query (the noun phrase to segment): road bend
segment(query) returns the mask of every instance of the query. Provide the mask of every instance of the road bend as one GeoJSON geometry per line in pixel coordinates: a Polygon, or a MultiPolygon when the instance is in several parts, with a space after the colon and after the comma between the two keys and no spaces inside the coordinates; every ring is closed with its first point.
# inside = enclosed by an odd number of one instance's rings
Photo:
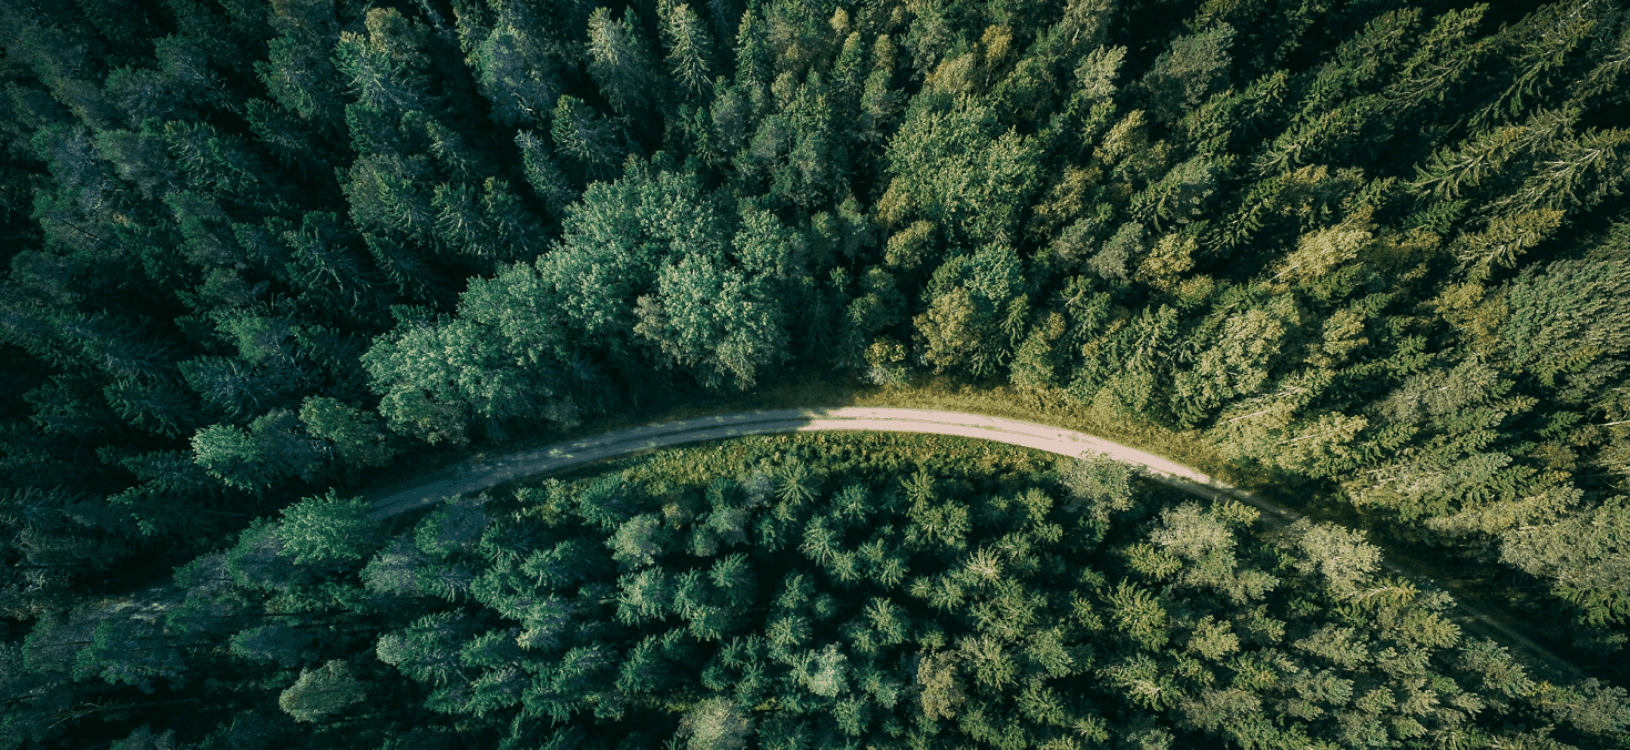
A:
{"type": "MultiPolygon", "coordinates": [[[[756,435],[838,430],[923,433],[987,440],[1073,457],[1101,455],[1133,465],[1141,475],[1190,494],[1214,500],[1232,499],[1261,510],[1260,523],[1278,529],[1304,517],[1295,511],[1165,458],[1084,433],[1031,422],[957,412],[893,408],[835,407],[752,411],[687,419],[621,430],[499,456],[470,459],[419,478],[410,485],[400,486],[371,498],[373,519],[382,520],[464,494],[476,492],[507,482],[603,460],[685,444],[756,435]]],[[[1526,661],[1554,678],[1585,679],[1587,672],[1457,597],[1451,616],[1466,631],[1490,638],[1527,656],[1526,661]]],[[[1441,586],[1429,576],[1384,558],[1383,568],[1412,580],[1441,586]]]]}

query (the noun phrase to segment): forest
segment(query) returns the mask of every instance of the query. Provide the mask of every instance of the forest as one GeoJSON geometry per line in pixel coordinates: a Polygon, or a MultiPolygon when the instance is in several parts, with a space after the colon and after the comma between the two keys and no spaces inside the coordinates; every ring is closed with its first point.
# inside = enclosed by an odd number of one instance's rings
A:
{"type": "Polygon", "coordinates": [[[1630,205],[1630,9],[1612,0],[1539,3],[1375,0],[469,0],[0,0],[0,748],[277,749],[297,742],[344,748],[1385,747],[1623,748],[1630,721],[1630,205]],[[367,520],[359,496],[378,478],[425,460],[508,446],[687,399],[744,397],[809,372],[839,382],[906,389],[931,378],[1023,394],[1037,410],[1072,409],[1181,436],[1267,487],[1336,503],[1365,526],[1483,578],[1597,677],[1566,685],[1532,677],[1498,645],[1459,635],[1442,593],[1385,575],[1363,538],[1321,523],[1261,535],[1244,507],[1184,503],[1097,464],[960,464],[889,443],[740,449],[709,478],[629,466],[513,488],[384,525],[367,520]],[[186,593],[156,617],[107,605],[162,579],[186,593]]]}

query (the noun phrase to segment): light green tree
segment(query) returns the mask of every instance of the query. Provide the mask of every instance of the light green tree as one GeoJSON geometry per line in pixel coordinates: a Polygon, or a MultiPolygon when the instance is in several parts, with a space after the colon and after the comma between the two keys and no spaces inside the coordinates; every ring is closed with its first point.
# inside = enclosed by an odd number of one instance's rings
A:
{"type": "Polygon", "coordinates": [[[398,452],[384,429],[384,424],[377,413],[363,410],[334,398],[323,396],[306,397],[298,414],[307,431],[315,437],[331,442],[340,461],[347,466],[366,466],[375,467],[388,465],[398,452]]]}
{"type": "Polygon", "coordinates": [[[926,292],[931,301],[928,310],[912,321],[924,340],[923,358],[938,370],[961,369],[980,375],[993,373],[1011,357],[1012,350],[1028,323],[1028,300],[1021,292],[1023,282],[1022,267],[1014,250],[1004,244],[993,244],[969,256],[954,256],[935,272],[926,292]]]}
{"type": "Polygon", "coordinates": [[[262,492],[278,482],[297,478],[309,481],[314,479],[325,458],[324,447],[307,433],[291,411],[279,409],[256,418],[245,428],[221,424],[204,428],[194,435],[191,442],[195,462],[228,485],[247,491],[262,492]]]}
{"type": "Polygon", "coordinates": [[[954,651],[922,655],[918,664],[916,679],[920,692],[919,697],[923,714],[930,720],[942,719],[954,719],[959,708],[965,700],[964,685],[957,675],[958,656],[954,651]]]}
{"type": "Polygon", "coordinates": [[[500,420],[538,413],[541,394],[534,381],[505,350],[503,340],[489,327],[465,318],[456,318],[437,324],[412,325],[378,338],[361,359],[376,392],[382,394],[380,411],[392,429],[435,444],[441,442],[463,443],[472,417],[500,420]]]}
{"type": "Polygon", "coordinates": [[[780,308],[767,293],[765,285],[749,279],[736,268],[725,266],[723,259],[689,254],[664,267],[657,276],[656,294],[639,298],[635,309],[640,321],[634,326],[634,333],[657,345],[667,360],[689,372],[707,388],[743,390],[751,387],[762,373],[787,358],[785,332],[780,308]]]}
{"type": "Polygon", "coordinates": [[[1171,48],[1158,58],[1139,82],[1139,86],[1149,99],[1151,111],[1162,121],[1177,120],[1184,111],[1199,105],[1214,92],[1226,87],[1230,58],[1229,51],[1237,32],[1228,23],[1220,23],[1214,27],[1199,33],[1180,37],[1173,41],[1171,48]]]}
{"type": "Polygon", "coordinates": [[[357,498],[343,499],[332,489],[324,496],[306,498],[282,510],[277,533],[286,554],[290,554],[297,564],[322,564],[360,560],[370,557],[384,544],[384,538],[378,524],[367,516],[372,507],[365,501],[357,498]]]}
{"type": "Polygon", "coordinates": [[[1125,462],[1117,461],[1104,454],[1092,454],[1063,462],[1059,469],[1059,481],[1070,497],[1063,509],[1068,512],[1081,512],[1084,508],[1095,518],[1107,521],[1111,514],[1128,510],[1132,507],[1134,491],[1131,481],[1133,474],[1131,467],[1125,462]]]}
{"type": "Polygon", "coordinates": [[[323,721],[363,700],[365,696],[364,686],[351,674],[348,664],[341,660],[333,660],[316,669],[304,669],[295,684],[280,693],[278,704],[280,708],[296,721],[306,723],[323,721]]]}
{"type": "Polygon", "coordinates": [[[740,704],[733,700],[715,697],[704,700],[691,709],[681,720],[678,736],[685,737],[689,750],[737,750],[746,747],[753,730],[754,719],[740,704]]]}
{"type": "Polygon", "coordinates": [[[1274,369],[1285,357],[1302,323],[1303,314],[1291,296],[1275,296],[1265,305],[1222,310],[1212,315],[1190,339],[1190,344],[1204,347],[1187,365],[1174,370],[1172,390],[1172,411],[1186,426],[1199,423],[1236,398],[1260,393],[1272,379],[1274,369]]]}
{"type": "Polygon", "coordinates": [[[363,106],[376,110],[399,113],[422,112],[429,108],[431,100],[426,72],[428,56],[422,51],[430,31],[417,21],[406,18],[393,8],[375,8],[367,13],[366,34],[353,31],[342,32],[334,53],[334,65],[348,80],[349,91],[363,106]]]}
{"type": "Polygon", "coordinates": [[[994,111],[972,98],[945,99],[922,96],[888,146],[890,183],[877,208],[880,219],[894,225],[919,217],[933,222],[955,242],[983,243],[1015,235],[1020,211],[1039,182],[1039,144],[1013,130],[1002,128],[994,111]]]}
{"type": "Polygon", "coordinates": [[[668,50],[667,59],[672,76],[692,97],[712,90],[710,57],[712,44],[709,33],[694,10],[686,3],[675,4],[670,2],[660,6],[663,41],[668,50]]]}
{"type": "MultiPolygon", "coordinates": [[[[516,26],[513,19],[502,19],[468,55],[467,60],[474,69],[477,83],[491,106],[491,118],[501,126],[513,127],[522,123],[533,126],[542,124],[546,119],[560,90],[558,62],[532,30],[516,26]]],[[[459,21],[465,21],[465,14],[459,14],[459,21]]]]}
{"type": "Polygon", "coordinates": [[[551,125],[550,134],[556,148],[572,161],[584,178],[601,178],[610,175],[622,153],[620,135],[615,125],[603,118],[583,101],[569,95],[562,95],[556,101],[550,119],[551,125]]]}
{"type": "Polygon", "coordinates": [[[1397,75],[1383,93],[1391,105],[1406,109],[1431,101],[1440,101],[1454,93],[1462,80],[1491,49],[1484,40],[1473,41],[1470,37],[1482,21],[1488,5],[1474,5],[1461,10],[1448,11],[1437,17],[1430,31],[1421,37],[1414,47],[1414,52],[1402,65],[1397,75]]]}
{"type": "Polygon", "coordinates": [[[1579,510],[1554,523],[1521,527],[1505,533],[1501,547],[1501,559],[1537,576],[1549,579],[1557,594],[1583,608],[1586,621],[1599,623],[1622,622],[1630,617],[1630,544],[1630,501],[1616,496],[1597,507],[1579,510]]]}
{"type": "Polygon", "coordinates": [[[1332,593],[1341,598],[1350,598],[1360,593],[1359,587],[1378,569],[1381,561],[1381,551],[1364,540],[1362,533],[1329,523],[1316,524],[1302,518],[1286,530],[1285,543],[1300,554],[1296,564],[1301,572],[1308,575],[1317,575],[1332,593]]]}

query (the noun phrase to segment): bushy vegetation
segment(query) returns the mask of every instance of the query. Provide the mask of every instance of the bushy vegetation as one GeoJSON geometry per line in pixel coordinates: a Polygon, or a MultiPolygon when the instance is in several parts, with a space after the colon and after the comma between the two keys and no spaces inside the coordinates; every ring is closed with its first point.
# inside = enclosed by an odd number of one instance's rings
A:
{"type": "MultiPolygon", "coordinates": [[[[0,586],[7,740],[64,736],[117,713],[181,711],[199,699],[143,628],[93,627],[84,614],[177,565],[233,544],[238,578],[350,566],[373,552],[366,528],[314,540],[285,562],[275,528],[326,528],[347,518],[346,491],[394,465],[561,431],[691,395],[746,394],[791,372],[903,385],[934,375],[1173,434],[1216,451],[1235,473],[1333,495],[1371,522],[1480,571],[1622,678],[1630,620],[1630,415],[1630,225],[1624,213],[1630,18],[1620,4],[1217,0],[643,0],[603,7],[587,0],[204,0],[33,2],[0,3],[0,257],[0,537],[7,578],[0,586]],[[150,666],[104,669],[93,655],[71,671],[122,697],[86,697],[60,678],[70,653],[152,654],[150,666]],[[75,649],[30,635],[66,627],[75,649]]],[[[287,707],[320,718],[353,695],[358,663],[309,660],[306,630],[267,630],[241,640],[303,670],[287,707]]],[[[709,702],[684,735],[726,744],[740,707],[709,702]]]]}

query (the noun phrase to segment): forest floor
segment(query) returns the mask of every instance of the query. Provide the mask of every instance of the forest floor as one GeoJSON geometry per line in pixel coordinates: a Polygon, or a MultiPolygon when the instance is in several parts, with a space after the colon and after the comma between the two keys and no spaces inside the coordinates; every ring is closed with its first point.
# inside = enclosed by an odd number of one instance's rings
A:
{"type": "MultiPolygon", "coordinates": [[[[836,430],[922,433],[994,441],[1071,457],[1102,455],[1136,466],[1142,475],[1194,495],[1216,500],[1233,499],[1261,510],[1261,523],[1273,530],[1304,517],[1289,508],[1165,458],[1082,432],[1026,421],[953,411],[856,406],[842,407],[758,410],[687,418],[618,430],[494,456],[480,455],[419,477],[414,483],[371,495],[373,518],[381,520],[440,502],[449,497],[483,490],[508,482],[612,458],[690,443],[757,435],[836,430]]],[[[1469,604],[1450,582],[1432,579],[1390,558],[1382,563],[1391,572],[1416,581],[1442,586],[1457,598],[1454,620],[1469,633],[1492,639],[1523,655],[1538,676],[1557,681],[1588,678],[1586,671],[1528,638],[1509,625],[1469,604]]]]}

